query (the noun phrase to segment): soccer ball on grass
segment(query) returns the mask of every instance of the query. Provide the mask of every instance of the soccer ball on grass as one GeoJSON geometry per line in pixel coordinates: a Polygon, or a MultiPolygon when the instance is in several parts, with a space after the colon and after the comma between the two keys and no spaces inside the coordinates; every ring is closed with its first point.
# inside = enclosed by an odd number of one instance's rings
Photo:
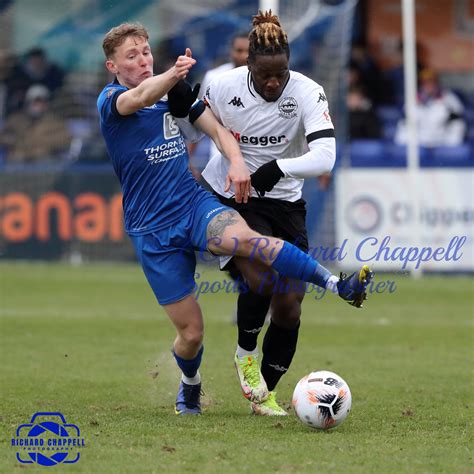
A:
{"type": "Polygon", "coordinates": [[[296,386],[293,395],[292,404],[299,419],[305,424],[316,429],[327,429],[336,427],[344,421],[350,412],[352,401],[351,392],[346,382],[338,375],[329,371],[318,371],[311,373],[300,380],[296,386]]]}

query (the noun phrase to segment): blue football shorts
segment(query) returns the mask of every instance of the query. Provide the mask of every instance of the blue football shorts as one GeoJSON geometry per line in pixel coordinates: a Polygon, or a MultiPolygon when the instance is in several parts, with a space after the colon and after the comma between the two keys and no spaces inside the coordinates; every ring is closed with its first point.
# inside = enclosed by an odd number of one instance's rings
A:
{"type": "Polygon", "coordinates": [[[202,188],[198,188],[192,200],[192,207],[189,211],[181,220],[169,227],[148,234],[137,236],[130,236],[146,277],[160,305],[167,305],[178,301],[193,293],[195,286],[194,278],[196,263],[195,250],[207,250],[206,234],[208,225],[212,219],[223,211],[232,209],[220,203],[218,199],[202,188]]]}

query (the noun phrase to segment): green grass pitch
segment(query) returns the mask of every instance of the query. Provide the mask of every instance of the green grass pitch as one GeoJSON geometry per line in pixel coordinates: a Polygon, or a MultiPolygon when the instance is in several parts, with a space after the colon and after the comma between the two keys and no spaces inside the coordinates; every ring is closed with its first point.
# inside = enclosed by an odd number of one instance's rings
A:
{"type": "MultiPolygon", "coordinates": [[[[0,263],[1,366],[0,472],[37,472],[132,473],[192,472],[217,473],[227,472],[390,473],[472,473],[473,371],[473,277],[426,277],[418,281],[396,276],[397,292],[372,296],[363,310],[357,310],[330,295],[320,301],[305,298],[298,350],[290,370],[278,387],[278,399],[288,408],[296,381],[312,370],[327,369],[339,374],[349,383],[353,397],[352,411],[347,420],[333,431],[317,432],[302,425],[294,415],[281,419],[253,417],[241,393],[232,363],[237,331],[230,319],[235,307],[235,295],[223,294],[203,295],[200,299],[205,317],[205,350],[202,368],[205,412],[199,417],[175,417],[173,407],[179,375],[169,350],[175,333],[164,313],[156,303],[138,265],[90,265],[80,266],[0,263]],[[18,425],[29,421],[37,411],[58,411],[79,427],[86,443],[78,463],[48,468],[19,464],[11,440],[18,425]]],[[[200,279],[222,280],[225,275],[205,267],[200,279]]]]}

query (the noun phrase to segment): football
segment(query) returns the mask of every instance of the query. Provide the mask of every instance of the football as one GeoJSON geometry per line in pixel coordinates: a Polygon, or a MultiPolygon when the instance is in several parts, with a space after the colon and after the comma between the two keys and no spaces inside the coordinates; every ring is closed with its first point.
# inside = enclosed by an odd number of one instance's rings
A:
{"type": "Polygon", "coordinates": [[[310,373],[299,381],[294,390],[292,401],[296,414],[301,421],[312,428],[325,430],[336,427],[344,421],[350,412],[352,401],[351,393],[348,385],[340,376],[332,372],[323,370],[310,373]]]}

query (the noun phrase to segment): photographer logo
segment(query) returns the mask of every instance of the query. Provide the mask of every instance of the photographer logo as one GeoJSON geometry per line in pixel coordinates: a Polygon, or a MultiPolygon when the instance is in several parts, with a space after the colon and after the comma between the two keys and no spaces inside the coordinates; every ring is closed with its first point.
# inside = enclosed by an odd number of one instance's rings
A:
{"type": "Polygon", "coordinates": [[[80,429],[75,424],[67,423],[64,416],[58,412],[39,412],[34,415],[29,423],[19,425],[16,431],[16,436],[11,439],[11,446],[16,448],[16,452],[17,460],[23,464],[37,464],[43,466],[54,466],[60,464],[72,464],[77,462],[80,458],[79,448],[84,447],[85,443],[84,438],[80,438],[80,429]]]}

